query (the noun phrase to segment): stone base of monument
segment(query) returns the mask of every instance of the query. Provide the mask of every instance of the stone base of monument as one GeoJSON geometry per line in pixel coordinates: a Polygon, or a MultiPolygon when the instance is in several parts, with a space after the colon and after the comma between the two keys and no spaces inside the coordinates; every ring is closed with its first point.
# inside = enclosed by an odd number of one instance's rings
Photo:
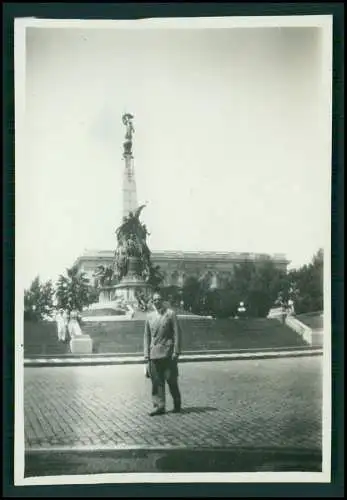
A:
{"type": "Polygon", "coordinates": [[[138,301],[136,297],[137,293],[140,292],[146,295],[152,293],[152,288],[144,282],[140,280],[124,280],[119,284],[114,287],[114,291],[117,297],[121,298],[126,303],[137,309],[138,305],[138,301]]]}
{"type": "Polygon", "coordinates": [[[90,354],[92,353],[93,343],[91,337],[88,335],[80,335],[82,336],[75,337],[71,339],[70,344],[70,349],[72,354],[90,354]]]}
{"type": "Polygon", "coordinates": [[[141,278],[138,271],[141,267],[138,257],[129,257],[129,261],[128,272],[119,283],[100,287],[99,302],[89,306],[82,316],[84,321],[103,321],[126,320],[134,319],[134,315],[138,312],[142,310],[139,303],[138,296],[139,294],[146,298],[153,293],[153,288],[141,278]]]}

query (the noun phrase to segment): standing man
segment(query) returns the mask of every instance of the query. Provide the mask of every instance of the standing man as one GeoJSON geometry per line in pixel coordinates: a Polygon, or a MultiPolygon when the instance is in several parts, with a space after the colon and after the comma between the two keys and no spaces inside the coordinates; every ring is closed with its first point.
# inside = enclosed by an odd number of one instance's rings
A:
{"type": "Polygon", "coordinates": [[[167,382],[173,400],[174,406],[173,412],[178,414],[181,410],[181,397],[178,385],[178,358],[180,354],[181,344],[181,333],[176,314],[172,309],[167,307],[164,303],[161,294],[156,292],[153,296],[154,312],[149,314],[145,324],[144,341],[144,357],[147,364],[147,371],[152,383],[152,396],[154,409],[149,416],[161,415],[165,413],[165,383],[167,382]]]}

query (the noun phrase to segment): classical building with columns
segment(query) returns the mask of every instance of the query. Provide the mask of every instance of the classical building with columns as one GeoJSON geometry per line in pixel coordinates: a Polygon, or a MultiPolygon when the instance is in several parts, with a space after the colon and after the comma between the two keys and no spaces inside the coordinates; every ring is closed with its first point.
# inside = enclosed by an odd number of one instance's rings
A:
{"type": "MultiPolygon", "coordinates": [[[[182,286],[185,280],[188,276],[193,276],[199,278],[205,276],[209,281],[211,287],[222,288],[227,280],[232,277],[233,269],[235,265],[245,261],[260,263],[270,258],[275,264],[277,268],[286,271],[289,262],[283,254],[276,254],[272,255],[248,253],[218,252],[201,252],[197,251],[193,252],[175,251],[152,251],[152,261],[154,265],[159,265],[164,277],[163,286],[169,286],[171,285],[182,286]]],[[[101,265],[108,266],[112,266],[114,259],[114,251],[91,250],[87,250],[73,263],[92,280],[96,268],[101,265]]]]}

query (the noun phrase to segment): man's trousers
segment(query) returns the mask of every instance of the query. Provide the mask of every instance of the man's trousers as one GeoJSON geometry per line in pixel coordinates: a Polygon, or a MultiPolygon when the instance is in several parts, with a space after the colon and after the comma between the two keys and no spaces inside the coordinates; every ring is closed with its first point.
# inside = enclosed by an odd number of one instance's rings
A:
{"type": "Polygon", "coordinates": [[[165,409],[165,400],[166,398],[165,383],[167,383],[172,397],[175,409],[181,409],[181,397],[178,385],[178,370],[177,361],[170,358],[163,358],[161,359],[151,360],[149,364],[150,376],[152,384],[152,396],[153,404],[156,409],[165,409]]]}

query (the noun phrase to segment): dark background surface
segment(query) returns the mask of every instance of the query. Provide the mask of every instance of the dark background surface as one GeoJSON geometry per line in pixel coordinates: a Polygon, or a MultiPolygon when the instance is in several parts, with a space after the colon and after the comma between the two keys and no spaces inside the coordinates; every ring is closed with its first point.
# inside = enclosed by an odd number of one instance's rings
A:
{"type": "Polygon", "coordinates": [[[344,489],[343,417],[344,401],[343,356],[344,330],[343,325],[344,313],[343,302],[344,269],[343,250],[344,244],[343,175],[343,98],[344,6],[342,2],[326,3],[198,3],[177,3],[156,4],[50,3],[3,3],[4,71],[3,75],[4,89],[4,172],[3,176],[4,238],[3,310],[4,352],[3,358],[4,420],[3,434],[4,438],[3,457],[8,457],[3,462],[3,495],[7,497],[31,496],[35,497],[84,496],[169,497],[186,496],[193,497],[264,496],[343,497],[344,489]],[[14,230],[14,87],[13,60],[13,21],[15,17],[23,17],[99,19],[134,19],[146,17],[172,17],[231,16],[277,15],[333,15],[334,29],[333,43],[334,53],[333,84],[332,228],[332,353],[333,399],[332,470],[332,484],[180,484],[174,485],[154,484],[66,486],[13,487],[14,357],[14,253],[15,249],[14,230]]]}
{"type": "Polygon", "coordinates": [[[177,450],[163,451],[145,450],[82,452],[77,451],[73,452],[26,453],[26,464],[25,477],[66,475],[73,474],[104,474],[131,473],[135,471],[139,473],[242,473],[246,470],[251,473],[260,472],[321,472],[321,453],[316,450],[287,450],[283,452],[271,449],[261,449],[256,451],[252,448],[246,448],[241,449],[227,450],[189,450],[177,450]]]}

